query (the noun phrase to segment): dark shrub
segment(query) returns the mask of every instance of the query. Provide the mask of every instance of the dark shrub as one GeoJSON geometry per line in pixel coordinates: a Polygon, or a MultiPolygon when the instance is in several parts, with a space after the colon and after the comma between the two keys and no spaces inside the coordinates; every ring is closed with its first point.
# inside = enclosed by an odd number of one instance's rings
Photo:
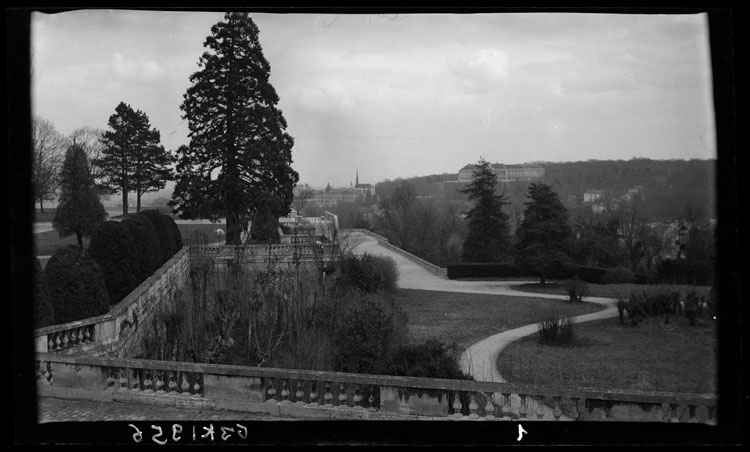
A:
{"type": "Polygon", "coordinates": [[[175,221],[172,217],[167,215],[163,215],[168,230],[172,238],[171,257],[178,253],[183,247],[183,241],[181,232],[175,221]]]}
{"type": "Polygon", "coordinates": [[[40,328],[54,324],[54,310],[50,298],[45,275],[39,260],[35,257],[35,263],[33,276],[34,292],[34,322],[35,328],[40,328]]]}
{"type": "Polygon", "coordinates": [[[710,261],[691,261],[684,259],[667,259],[660,262],[656,268],[657,277],[660,283],[669,284],[713,285],[714,277],[714,264],[710,261]]]}
{"type": "Polygon", "coordinates": [[[457,344],[448,345],[436,340],[431,339],[422,344],[414,345],[406,345],[398,347],[391,356],[381,373],[389,375],[430,378],[458,379],[473,380],[471,376],[464,374],[461,370],[457,358],[457,344]]]}
{"type": "Polygon", "coordinates": [[[394,291],[397,287],[398,273],[398,269],[392,258],[380,256],[374,256],[367,253],[360,255],[350,254],[343,256],[340,265],[340,272],[338,278],[338,285],[343,288],[355,288],[365,293],[388,292],[394,291]]]}
{"type": "Polygon", "coordinates": [[[573,321],[569,318],[552,317],[552,318],[538,323],[539,342],[544,345],[563,346],[568,346],[573,345],[574,341],[573,321]]]}
{"type": "Polygon", "coordinates": [[[584,281],[576,279],[571,280],[567,280],[564,282],[564,286],[569,296],[570,301],[574,301],[581,302],[585,296],[589,296],[590,292],[588,283],[584,281]]]}
{"type": "Polygon", "coordinates": [[[159,265],[162,265],[172,257],[173,252],[174,241],[170,232],[169,226],[164,215],[157,210],[143,210],[138,214],[144,216],[151,221],[156,231],[159,240],[161,260],[159,265]]]}
{"type": "Polygon", "coordinates": [[[91,237],[88,252],[101,269],[111,304],[118,303],[140,284],[139,273],[140,273],[137,250],[132,238],[126,226],[117,221],[108,221],[98,225],[91,237]]]}
{"type": "Polygon", "coordinates": [[[512,264],[502,263],[464,263],[462,264],[452,264],[447,266],[447,275],[449,279],[480,277],[514,277],[521,276],[516,266],[512,264]]]}
{"type": "Polygon", "coordinates": [[[155,228],[149,219],[141,215],[130,215],[121,222],[127,229],[133,239],[136,249],[139,265],[139,278],[141,281],[151,276],[161,265],[161,249],[158,236],[155,228]]]}
{"type": "Polygon", "coordinates": [[[49,296],[53,306],[56,324],[62,324],[104,314],[109,310],[109,298],[101,271],[97,263],[86,253],[82,252],[77,245],[71,245],[58,249],[48,262],[44,271],[49,292],[49,296]]]}
{"type": "Polygon", "coordinates": [[[381,368],[383,361],[392,349],[394,335],[396,331],[393,316],[392,306],[388,306],[380,297],[370,295],[352,296],[349,302],[343,305],[344,312],[340,313],[340,319],[336,326],[334,337],[334,342],[336,349],[336,355],[334,359],[335,370],[341,372],[366,373],[374,373],[381,368]]]}

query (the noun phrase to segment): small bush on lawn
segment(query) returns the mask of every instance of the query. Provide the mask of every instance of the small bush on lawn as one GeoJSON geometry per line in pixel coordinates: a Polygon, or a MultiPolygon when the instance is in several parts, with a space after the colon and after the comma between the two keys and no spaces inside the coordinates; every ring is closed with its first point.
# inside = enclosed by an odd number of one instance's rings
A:
{"type": "Polygon", "coordinates": [[[564,346],[570,346],[574,344],[574,335],[573,326],[574,324],[571,318],[566,318],[555,317],[538,323],[539,342],[543,345],[564,346]]]}
{"type": "Polygon", "coordinates": [[[584,281],[576,279],[571,280],[564,281],[564,286],[568,295],[571,301],[581,302],[586,295],[587,297],[590,293],[590,289],[588,283],[584,281]]]}
{"type": "Polygon", "coordinates": [[[139,270],[140,279],[143,280],[152,275],[161,265],[161,247],[157,233],[155,228],[149,219],[141,215],[129,215],[120,223],[127,228],[133,239],[135,245],[139,263],[139,270]]]}
{"type": "Polygon", "coordinates": [[[117,221],[106,221],[97,226],[92,235],[89,245],[88,252],[100,267],[109,296],[110,302],[114,304],[118,303],[141,283],[137,249],[126,226],[117,221]]]}
{"type": "Polygon", "coordinates": [[[104,278],[98,265],[88,253],[82,252],[77,245],[69,245],[57,250],[47,264],[44,271],[50,298],[52,302],[56,324],[61,324],[104,314],[109,310],[109,297],[104,282],[104,278]]]}
{"type": "Polygon", "coordinates": [[[343,288],[349,287],[357,289],[364,293],[393,292],[397,288],[398,274],[398,269],[392,258],[380,256],[374,256],[367,253],[362,255],[348,254],[343,257],[340,264],[340,271],[338,277],[337,284],[343,288]]]}
{"type": "Polygon", "coordinates": [[[172,250],[173,252],[174,241],[168,225],[164,215],[157,210],[143,210],[138,214],[144,216],[150,220],[155,228],[160,246],[160,265],[164,264],[167,261],[173,256],[172,250]]]}
{"type": "Polygon", "coordinates": [[[383,374],[390,375],[430,378],[456,379],[473,380],[471,376],[464,374],[461,370],[457,360],[457,348],[455,344],[448,345],[436,340],[431,339],[422,344],[412,345],[404,345],[397,348],[387,361],[382,371],[383,374]]]}
{"type": "Polygon", "coordinates": [[[51,302],[44,272],[38,258],[35,259],[33,278],[34,290],[34,324],[35,328],[40,328],[54,324],[54,309],[51,302]]]}

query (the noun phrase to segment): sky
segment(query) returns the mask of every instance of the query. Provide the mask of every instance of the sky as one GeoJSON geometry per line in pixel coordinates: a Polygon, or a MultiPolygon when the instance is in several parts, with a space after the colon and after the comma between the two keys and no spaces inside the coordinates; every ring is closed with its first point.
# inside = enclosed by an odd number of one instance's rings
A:
{"type": "MultiPolygon", "coordinates": [[[[316,188],[350,186],[358,171],[360,183],[376,183],[387,179],[457,172],[463,166],[480,160],[510,164],[538,162],[646,158],[659,159],[716,158],[716,146],[707,15],[699,14],[503,13],[475,14],[287,14],[253,13],[264,55],[271,65],[270,81],[280,97],[279,105],[294,141],[292,166],[304,182],[316,188]]],[[[189,142],[187,121],[182,119],[181,103],[213,25],[224,18],[221,12],[82,10],[56,14],[34,13],[32,17],[32,113],[49,121],[65,136],[83,125],[107,130],[107,120],[121,101],[146,113],[169,151],[189,142]]]]}

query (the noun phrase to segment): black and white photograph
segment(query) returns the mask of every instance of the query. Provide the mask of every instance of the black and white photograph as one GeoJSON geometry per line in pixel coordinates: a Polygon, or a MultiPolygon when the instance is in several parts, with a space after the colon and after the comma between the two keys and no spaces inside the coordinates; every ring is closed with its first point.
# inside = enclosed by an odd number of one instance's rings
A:
{"type": "Polygon", "coordinates": [[[233,445],[498,445],[741,444],[740,343],[739,237],[732,45],[732,8],[613,9],[338,9],[330,8],[186,9],[164,8],[17,9],[26,20],[26,38],[14,42],[27,56],[8,64],[9,134],[14,144],[9,181],[14,329],[15,366],[26,359],[16,396],[31,412],[30,436],[16,444],[233,445]]]}

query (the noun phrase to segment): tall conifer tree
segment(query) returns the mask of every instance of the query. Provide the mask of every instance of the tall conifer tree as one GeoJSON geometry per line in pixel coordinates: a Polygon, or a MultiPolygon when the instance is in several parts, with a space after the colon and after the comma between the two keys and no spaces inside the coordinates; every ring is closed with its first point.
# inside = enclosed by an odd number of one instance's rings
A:
{"type": "Polygon", "coordinates": [[[98,224],[104,221],[106,214],[90,171],[89,163],[84,150],[79,145],[73,145],[67,150],[61,171],[61,191],[58,205],[53,222],[53,227],[59,231],[60,237],[67,237],[75,234],[79,247],[83,249],[83,237],[91,235],[98,224]]]}
{"type": "Polygon", "coordinates": [[[463,260],[467,262],[501,262],[507,260],[511,249],[508,216],[502,209],[508,203],[504,194],[496,195],[495,190],[497,178],[488,162],[481,158],[473,174],[473,180],[463,192],[468,194],[470,200],[474,202],[474,207],[467,213],[468,225],[468,234],[463,247],[463,260]]]}
{"type": "Polygon", "coordinates": [[[214,25],[204,44],[207,49],[197,63],[201,69],[190,77],[191,86],[187,90],[181,107],[189,125],[190,146],[179,149],[178,179],[170,206],[183,218],[227,218],[227,244],[238,244],[242,233],[255,218],[265,217],[268,210],[277,218],[289,213],[293,195],[293,189],[299,179],[297,172],[291,169],[293,138],[285,132],[287,124],[278,106],[279,98],[273,86],[269,83],[270,66],[263,54],[258,37],[259,29],[246,12],[232,12],[226,14],[223,21],[214,25]]]}

